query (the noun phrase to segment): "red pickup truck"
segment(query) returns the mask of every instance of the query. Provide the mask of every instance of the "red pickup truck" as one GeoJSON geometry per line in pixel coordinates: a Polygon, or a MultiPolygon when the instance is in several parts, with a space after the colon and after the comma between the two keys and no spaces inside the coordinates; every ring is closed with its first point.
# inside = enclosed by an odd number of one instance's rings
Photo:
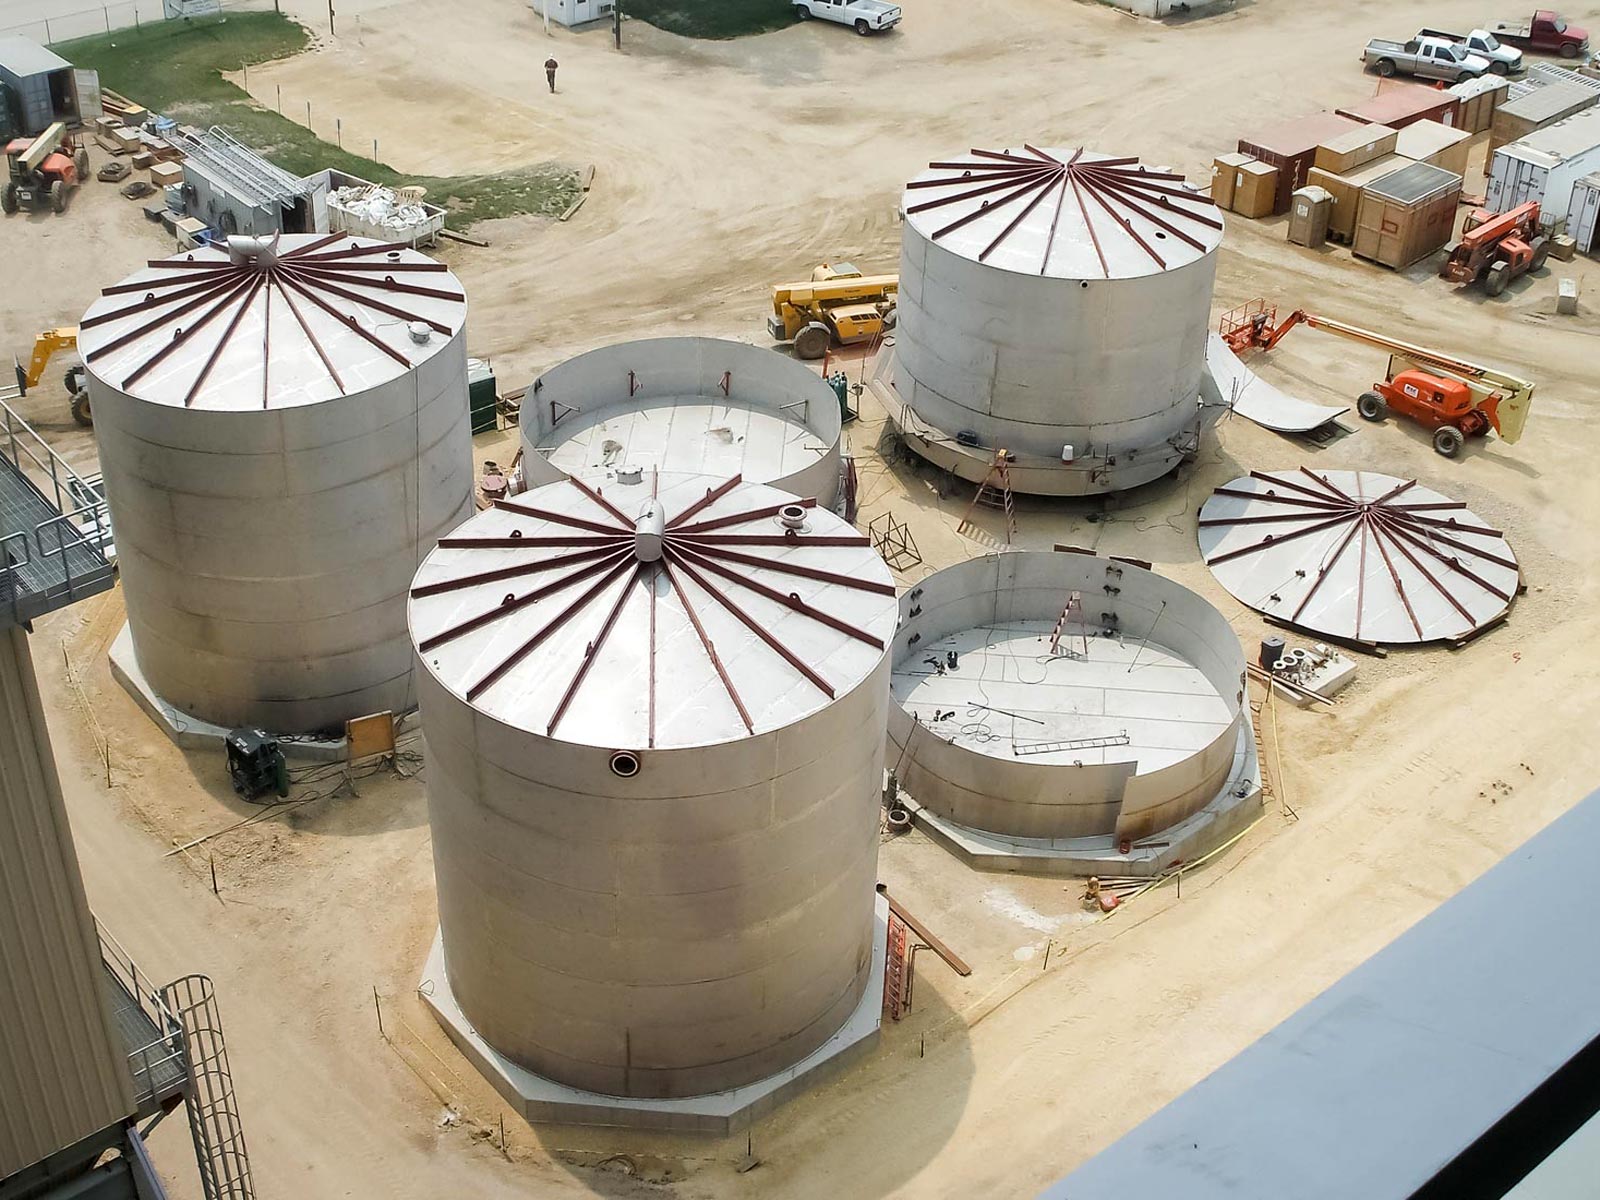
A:
{"type": "Polygon", "coordinates": [[[1495,22],[1488,29],[1499,41],[1535,52],[1557,54],[1565,58],[1575,58],[1589,51],[1589,36],[1586,30],[1570,25],[1553,10],[1537,10],[1530,20],[1519,22],[1495,22]]]}

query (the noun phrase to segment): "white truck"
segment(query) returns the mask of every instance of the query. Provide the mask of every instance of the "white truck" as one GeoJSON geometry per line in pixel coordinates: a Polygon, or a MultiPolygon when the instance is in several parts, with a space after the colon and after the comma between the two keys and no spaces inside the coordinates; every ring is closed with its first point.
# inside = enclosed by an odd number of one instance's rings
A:
{"type": "Polygon", "coordinates": [[[794,0],[794,8],[798,19],[805,20],[813,17],[851,26],[862,36],[889,31],[901,21],[902,11],[897,5],[886,3],[881,0],[794,0]]]}
{"type": "Polygon", "coordinates": [[[1488,60],[1491,72],[1502,76],[1517,73],[1524,69],[1523,52],[1518,48],[1501,43],[1493,34],[1483,29],[1474,29],[1465,34],[1455,33],[1433,29],[1422,29],[1416,35],[1418,39],[1435,38],[1451,42],[1468,53],[1480,56],[1488,60]]]}
{"type": "Polygon", "coordinates": [[[1405,74],[1453,82],[1482,75],[1490,69],[1490,61],[1439,38],[1421,37],[1403,43],[1376,38],[1368,43],[1363,56],[1365,63],[1384,77],[1405,74]]]}

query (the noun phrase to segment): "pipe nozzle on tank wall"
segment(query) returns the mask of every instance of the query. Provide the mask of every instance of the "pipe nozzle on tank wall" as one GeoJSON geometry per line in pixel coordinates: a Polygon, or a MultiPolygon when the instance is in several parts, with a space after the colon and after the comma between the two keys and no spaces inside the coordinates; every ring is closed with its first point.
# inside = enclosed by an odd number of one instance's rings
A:
{"type": "Polygon", "coordinates": [[[635,525],[635,557],[642,562],[655,562],[662,558],[666,523],[665,513],[658,500],[651,498],[641,506],[635,525]]]}

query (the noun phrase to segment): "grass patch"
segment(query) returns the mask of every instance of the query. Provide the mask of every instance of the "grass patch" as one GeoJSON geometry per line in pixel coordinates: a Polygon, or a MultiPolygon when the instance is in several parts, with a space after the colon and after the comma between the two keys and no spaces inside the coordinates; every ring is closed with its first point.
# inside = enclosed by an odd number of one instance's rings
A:
{"type": "Polygon", "coordinates": [[[223,78],[223,73],[299,54],[312,42],[308,30],[278,13],[239,13],[220,19],[149,22],[139,28],[67,42],[55,48],[77,66],[97,69],[103,85],[182,123],[203,127],[219,124],[279,166],[299,177],[330,167],[386,186],[419,185],[427,187],[429,201],[451,210],[451,227],[464,228],[479,220],[523,214],[558,215],[576,198],[580,186],[574,170],[554,164],[495,174],[441,177],[402,175],[381,162],[338,148],[299,124],[256,104],[243,89],[223,78]]]}
{"type": "Polygon", "coordinates": [[[795,23],[794,9],[788,0],[621,0],[625,16],[640,19],[674,34],[702,39],[728,39],[772,31],[795,23]]]}

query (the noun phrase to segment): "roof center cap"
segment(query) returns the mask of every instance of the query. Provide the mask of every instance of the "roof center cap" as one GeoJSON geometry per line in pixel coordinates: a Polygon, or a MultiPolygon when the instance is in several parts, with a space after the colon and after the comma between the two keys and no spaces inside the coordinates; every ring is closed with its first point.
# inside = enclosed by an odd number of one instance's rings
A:
{"type": "Polygon", "coordinates": [[[663,556],[666,519],[664,511],[658,499],[650,498],[643,503],[636,518],[634,551],[636,559],[641,562],[656,562],[663,556]]]}

